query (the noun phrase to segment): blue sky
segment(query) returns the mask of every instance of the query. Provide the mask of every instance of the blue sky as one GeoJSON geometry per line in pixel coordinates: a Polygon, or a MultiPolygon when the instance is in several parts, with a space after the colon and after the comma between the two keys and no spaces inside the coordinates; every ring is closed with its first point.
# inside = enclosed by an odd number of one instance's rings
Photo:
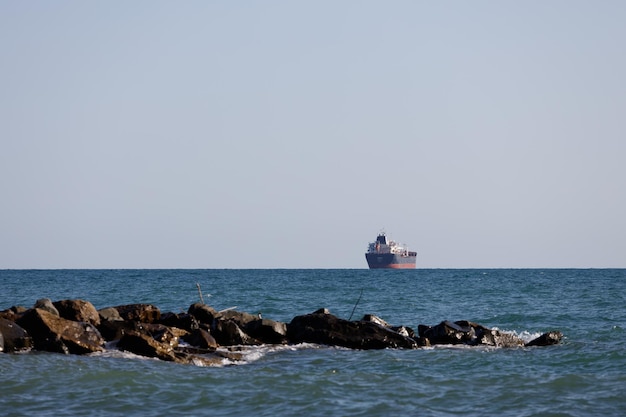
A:
{"type": "Polygon", "coordinates": [[[365,268],[364,251],[381,229],[418,252],[418,268],[555,267],[626,267],[626,138],[626,47],[626,3],[621,1],[477,2],[392,1],[290,2],[137,1],[131,2],[36,1],[24,2],[0,1],[0,196],[0,268],[365,268]]]}

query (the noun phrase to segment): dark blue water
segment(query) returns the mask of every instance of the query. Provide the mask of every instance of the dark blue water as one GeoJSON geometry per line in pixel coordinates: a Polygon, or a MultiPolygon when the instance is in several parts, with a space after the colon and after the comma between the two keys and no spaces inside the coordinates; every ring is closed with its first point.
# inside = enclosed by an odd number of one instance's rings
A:
{"type": "Polygon", "coordinates": [[[98,308],[129,303],[151,303],[166,311],[180,312],[199,299],[196,283],[200,284],[206,302],[218,309],[233,308],[281,321],[325,307],[339,317],[356,319],[370,312],[395,325],[436,324],[443,320],[469,320],[515,333],[527,339],[549,330],[559,329],[566,335],[561,346],[507,349],[443,347],[414,350],[357,351],[309,345],[249,348],[242,363],[209,368],[172,364],[111,351],[90,356],[66,356],[55,354],[0,354],[0,374],[3,382],[0,398],[0,415],[146,415],[189,414],[218,416],[239,415],[387,416],[393,413],[430,416],[467,415],[555,416],[626,415],[626,295],[626,270],[497,270],[476,270],[94,270],[0,271],[0,310],[16,305],[31,306],[43,296],[55,300],[78,298],[88,300],[98,308]]]}

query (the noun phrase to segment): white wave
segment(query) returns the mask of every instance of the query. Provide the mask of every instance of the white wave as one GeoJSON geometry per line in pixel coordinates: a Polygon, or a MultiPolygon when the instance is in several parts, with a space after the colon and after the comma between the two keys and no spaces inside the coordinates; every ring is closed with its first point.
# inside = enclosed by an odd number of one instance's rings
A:
{"type": "Polygon", "coordinates": [[[319,349],[327,346],[310,343],[299,343],[301,344],[289,345],[269,345],[247,346],[242,345],[225,348],[218,348],[217,353],[224,352],[226,356],[230,353],[237,353],[241,355],[241,359],[233,359],[225,358],[224,365],[243,365],[252,363],[262,359],[267,356],[275,353],[304,350],[309,349],[319,349]]]}
{"type": "Polygon", "coordinates": [[[537,332],[531,332],[527,330],[524,330],[520,332],[512,330],[498,329],[500,328],[494,327],[493,330],[497,330],[502,333],[509,334],[515,336],[519,338],[525,343],[527,343],[533,340],[541,335],[543,333],[537,332]]]}
{"type": "Polygon", "coordinates": [[[112,342],[107,342],[104,347],[104,351],[90,353],[89,356],[97,357],[110,358],[118,358],[138,360],[144,360],[159,361],[158,358],[149,357],[135,354],[130,352],[121,350],[117,348],[117,340],[112,342]]]}

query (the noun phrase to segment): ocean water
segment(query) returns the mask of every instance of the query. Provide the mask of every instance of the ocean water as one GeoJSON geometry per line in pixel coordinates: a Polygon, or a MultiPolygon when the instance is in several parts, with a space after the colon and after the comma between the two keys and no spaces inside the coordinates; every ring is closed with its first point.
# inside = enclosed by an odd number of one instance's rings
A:
{"type": "Polygon", "coordinates": [[[559,330],[566,336],[559,346],[524,348],[475,348],[446,346],[413,350],[362,351],[313,345],[265,346],[243,349],[244,360],[213,367],[174,364],[111,350],[87,356],[64,355],[48,353],[0,354],[0,416],[136,415],[277,416],[386,416],[397,414],[416,416],[490,415],[513,416],[626,416],[626,269],[560,270],[508,269],[466,270],[277,270],[0,270],[0,311],[15,305],[32,306],[38,298],[88,300],[99,308],[131,303],[152,303],[163,311],[181,312],[200,299],[196,284],[200,284],[205,302],[219,310],[231,307],[283,322],[326,306],[337,317],[357,319],[372,313],[395,325],[404,325],[417,329],[418,324],[434,325],[444,320],[469,320],[517,334],[528,340],[549,330],[559,330]]]}

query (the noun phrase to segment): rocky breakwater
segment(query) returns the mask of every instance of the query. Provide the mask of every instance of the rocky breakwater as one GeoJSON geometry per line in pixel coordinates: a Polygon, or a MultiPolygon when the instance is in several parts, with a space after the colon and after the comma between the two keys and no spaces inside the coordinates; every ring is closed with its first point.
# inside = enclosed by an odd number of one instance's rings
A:
{"type": "Polygon", "coordinates": [[[220,311],[201,303],[192,304],[186,313],[161,312],[158,307],[150,304],[135,304],[115,306],[97,310],[90,302],[82,300],[64,300],[53,302],[48,299],[40,299],[32,308],[14,307],[0,312],[0,352],[14,353],[34,350],[71,354],[86,354],[111,349],[126,351],[139,355],[179,363],[191,363],[202,366],[221,365],[225,359],[236,361],[242,357],[237,351],[241,346],[312,343],[356,349],[412,349],[440,344],[462,344],[474,346],[514,347],[527,346],[544,346],[558,344],[563,336],[559,331],[548,332],[527,343],[517,336],[467,321],[445,321],[433,326],[419,325],[417,333],[407,326],[392,326],[377,316],[367,315],[360,320],[352,321],[339,318],[325,309],[294,317],[288,324],[233,310],[220,311]]]}

